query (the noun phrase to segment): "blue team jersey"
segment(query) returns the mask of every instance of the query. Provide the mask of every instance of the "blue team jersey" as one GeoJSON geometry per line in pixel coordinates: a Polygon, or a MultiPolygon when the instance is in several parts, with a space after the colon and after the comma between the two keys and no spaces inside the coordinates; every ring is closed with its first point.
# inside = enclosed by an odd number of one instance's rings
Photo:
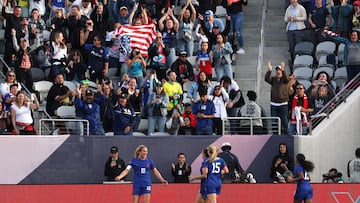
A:
{"type": "Polygon", "coordinates": [[[310,179],[308,174],[306,170],[299,164],[298,163],[295,167],[294,174],[294,178],[298,178],[299,177],[297,173],[302,172],[304,176],[304,179],[300,181],[297,181],[297,186],[296,191],[294,197],[295,200],[299,200],[299,201],[312,199],[313,195],[313,190],[311,185],[310,184],[310,179]]]}
{"type": "Polygon", "coordinates": [[[208,174],[206,179],[202,179],[201,186],[201,193],[205,192],[207,194],[212,194],[217,193],[215,194],[220,194],[221,188],[221,179],[222,175],[221,173],[223,169],[226,166],[225,161],[221,158],[217,157],[213,162],[209,162],[209,161],[210,160],[206,159],[202,162],[202,167],[200,168],[204,168],[204,167],[208,168],[208,174]]]}
{"type": "Polygon", "coordinates": [[[155,167],[155,165],[152,159],[148,158],[144,160],[139,159],[137,158],[133,158],[129,164],[130,165],[131,165],[134,170],[134,178],[133,182],[134,186],[139,187],[144,187],[151,186],[151,180],[150,173],[155,167]]]}
{"type": "Polygon", "coordinates": [[[98,71],[99,72],[104,70],[105,66],[105,62],[108,62],[109,57],[108,50],[106,47],[102,46],[101,47],[97,47],[92,44],[85,44],[84,49],[89,52],[88,60],[88,64],[92,70],[98,71]]]}

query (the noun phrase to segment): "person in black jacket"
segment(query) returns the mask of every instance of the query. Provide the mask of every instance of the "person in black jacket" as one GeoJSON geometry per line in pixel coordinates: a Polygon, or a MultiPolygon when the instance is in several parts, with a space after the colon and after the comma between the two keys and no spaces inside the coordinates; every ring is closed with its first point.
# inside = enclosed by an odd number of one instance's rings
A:
{"type": "Polygon", "coordinates": [[[177,183],[189,183],[189,177],[191,174],[191,165],[190,165],[184,161],[186,161],[186,157],[184,153],[182,152],[181,152],[177,155],[178,161],[179,162],[175,165],[174,163],[171,164],[171,168],[172,176],[174,176],[174,182],[177,183]]]}
{"type": "MultiPolygon", "coordinates": [[[[111,155],[106,162],[105,165],[104,175],[107,177],[107,181],[115,181],[115,177],[119,175],[126,167],[124,160],[123,160],[119,157],[119,153],[118,148],[119,147],[113,146],[110,151],[111,155]]],[[[125,177],[121,180],[125,180],[126,177],[125,177]]]]}
{"type": "Polygon", "coordinates": [[[232,183],[239,182],[236,180],[240,178],[240,177],[244,172],[236,155],[230,152],[232,147],[230,143],[228,142],[224,142],[221,147],[222,152],[218,154],[218,157],[223,158],[229,170],[229,173],[224,174],[224,176],[222,180],[223,183],[232,183]]]}
{"type": "Polygon", "coordinates": [[[284,143],[280,143],[279,146],[279,154],[275,156],[274,157],[272,161],[270,177],[274,180],[274,183],[285,183],[286,181],[286,177],[290,175],[289,173],[294,170],[293,169],[293,161],[290,155],[288,155],[288,149],[286,144],[284,143]]]}
{"type": "Polygon", "coordinates": [[[175,72],[177,76],[176,80],[181,84],[183,84],[190,81],[194,81],[194,77],[193,68],[192,64],[187,60],[187,52],[185,51],[181,51],[179,54],[179,58],[172,64],[171,69],[171,70],[175,72]]]}

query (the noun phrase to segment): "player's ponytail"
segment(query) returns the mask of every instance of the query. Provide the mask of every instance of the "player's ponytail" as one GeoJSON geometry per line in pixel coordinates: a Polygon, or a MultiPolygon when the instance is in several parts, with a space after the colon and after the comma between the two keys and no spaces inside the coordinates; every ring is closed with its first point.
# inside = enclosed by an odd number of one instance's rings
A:
{"type": "Polygon", "coordinates": [[[304,154],[297,154],[296,158],[301,165],[305,170],[305,171],[310,172],[314,169],[314,164],[311,162],[306,160],[304,154]]]}
{"type": "Polygon", "coordinates": [[[209,160],[209,162],[213,162],[217,157],[217,150],[215,146],[213,145],[212,145],[208,147],[208,153],[210,157],[209,160]]]}

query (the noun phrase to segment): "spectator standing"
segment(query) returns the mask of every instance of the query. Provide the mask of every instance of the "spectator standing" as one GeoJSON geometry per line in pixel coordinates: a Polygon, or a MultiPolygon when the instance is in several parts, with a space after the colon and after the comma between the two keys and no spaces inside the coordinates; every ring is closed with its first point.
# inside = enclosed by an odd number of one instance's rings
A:
{"type": "Polygon", "coordinates": [[[156,32],[156,37],[154,41],[150,46],[148,49],[148,55],[150,67],[151,68],[156,71],[156,72],[157,77],[160,81],[166,78],[166,69],[167,71],[166,64],[166,59],[170,52],[169,46],[165,44],[162,38],[162,33],[160,32],[156,32]]]}
{"type": "Polygon", "coordinates": [[[188,89],[187,97],[194,103],[198,101],[200,99],[198,94],[201,89],[204,89],[210,96],[211,89],[212,91],[212,86],[211,82],[207,76],[205,72],[200,72],[198,78],[197,82],[193,82],[191,85],[189,91],[188,89]]]}
{"type": "Polygon", "coordinates": [[[54,41],[52,41],[53,54],[52,58],[51,75],[51,80],[53,80],[57,74],[61,73],[65,78],[66,76],[66,72],[65,67],[66,69],[67,51],[67,47],[65,43],[63,34],[61,32],[57,32],[55,33],[54,34],[54,41]]]}
{"type": "Polygon", "coordinates": [[[313,112],[314,105],[314,101],[309,98],[305,93],[305,89],[303,84],[298,84],[296,87],[296,93],[292,101],[290,101],[292,106],[291,109],[291,117],[288,128],[289,132],[289,135],[307,135],[308,133],[309,118],[309,114],[313,112]]]}
{"type": "Polygon", "coordinates": [[[194,104],[193,103],[193,108],[192,110],[195,115],[197,119],[197,123],[196,130],[197,135],[212,135],[213,133],[213,128],[212,130],[213,123],[213,119],[216,111],[215,108],[214,103],[207,98],[208,96],[206,91],[202,90],[200,92],[199,90],[200,99],[199,101],[194,104]]]}
{"type": "Polygon", "coordinates": [[[45,40],[41,49],[40,49],[35,57],[36,57],[36,62],[38,67],[45,71],[46,69],[51,68],[51,64],[52,52],[50,44],[50,41],[46,40],[46,42],[45,40]]]}
{"type": "Polygon", "coordinates": [[[293,57],[294,49],[296,44],[303,41],[304,36],[304,32],[303,32],[306,27],[304,22],[307,20],[307,16],[305,8],[301,5],[299,4],[297,0],[290,0],[290,4],[286,10],[286,11],[284,19],[287,24],[286,28],[288,41],[289,43],[289,50],[291,57],[293,57]]]}
{"type": "Polygon", "coordinates": [[[223,76],[227,76],[231,78],[233,77],[233,71],[231,66],[232,62],[231,57],[233,50],[230,43],[226,41],[225,35],[219,34],[215,37],[217,37],[217,44],[212,47],[214,65],[217,76],[218,82],[223,76]]]}
{"type": "Polygon", "coordinates": [[[210,50],[209,46],[209,42],[207,41],[202,41],[201,44],[201,49],[198,51],[196,59],[198,68],[200,71],[201,72],[205,72],[206,75],[209,80],[213,79],[212,78],[212,64],[213,60],[211,48],[210,50]]]}
{"type": "Polygon", "coordinates": [[[193,68],[192,64],[187,60],[187,55],[189,54],[185,51],[181,51],[179,54],[179,58],[175,60],[173,64],[171,66],[171,70],[175,72],[177,76],[177,79],[176,79],[178,83],[183,84],[187,82],[194,81],[194,77],[193,68]]]}
{"type": "Polygon", "coordinates": [[[357,148],[355,152],[356,158],[350,161],[349,162],[347,167],[348,175],[349,179],[351,183],[360,183],[360,148],[357,148]]]}
{"type": "Polygon", "coordinates": [[[227,116],[226,109],[226,104],[229,100],[229,96],[225,89],[224,90],[223,85],[217,85],[214,87],[214,91],[213,94],[209,96],[209,100],[210,100],[214,103],[215,109],[216,112],[215,112],[213,120],[213,133],[215,133],[217,135],[222,135],[223,133],[223,118],[224,120],[227,116]]]}
{"type": "Polygon", "coordinates": [[[279,152],[278,154],[273,157],[271,168],[270,177],[273,179],[274,183],[282,183],[286,182],[286,176],[287,176],[286,172],[289,171],[292,173],[294,165],[293,160],[289,154],[288,147],[285,143],[280,143],[278,148],[279,152]]]}
{"type": "MultiPolygon", "coordinates": [[[[111,31],[106,33],[105,43],[108,48],[109,58],[109,68],[120,68],[119,58],[120,56],[120,47],[121,45],[118,30],[120,29],[121,25],[119,22],[115,22],[114,25],[114,30],[111,31]]],[[[120,73],[127,73],[127,71],[124,71],[120,73]]]]}
{"type": "Polygon", "coordinates": [[[106,101],[100,104],[101,111],[101,117],[102,125],[104,129],[105,133],[112,132],[113,132],[114,111],[114,108],[113,108],[117,101],[117,95],[115,95],[112,84],[112,81],[110,80],[111,81],[107,81],[102,84],[102,90],[106,98],[106,101]]]}
{"type": "Polygon", "coordinates": [[[171,116],[172,114],[173,109],[175,109],[180,110],[181,100],[182,102],[183,91],[181,85],[177,82],[176,81],[177,76],[175,72],[174,71],[170,71],[169,73],[168,71],[168,81],[165,81],[164,86],[164,90],[166,94],[167,94],[169,98],[169,102],[167,110],[168,111],[168,115],[171,116]]]}
{"type": "Polygon", "coordinates": [[[156,83],[156,88],[154,92],[151,92],[147,101],[148,113],[148,130],[147,135],[151,135],[155,132],[155,128],[160,132],[164,132],[166,120],[166,117],[168,113],[167,108],[169,104],[169,98],[165,91],[161,82],[156,83]]]}
{"type": "Polygon", "coordinates": [[[110,27],[109,14],[107,7],[105,6],[100,2],[98,2],[95,7],[93,11],[90,16],[90,18],[94,24],[94,29],[95,33],[103,37],[106,35],[106,31],[110,31],[110,27]]]}
{"type": "Polygon", "coordinates": [[[87,17],[81,13],[79,5],[73,5],[71,10],[71,14],[68,19],[69,36],[69,43],[71,43],[73,49],[81,49],[81,44],[80,32],[84,32],[82,31],[86,30],[87,24],[87,17]]]}
{"type": "Polygon", "coordinates": [[[315,8],[311,9],[311,10],[309,14],[308,21],[312,29],[314,42],[315,46],[320,42],[324,41],[324,38],[322,34],[322,30],[326,29],[330,29],[329,28],[332,22],[332,18],[330,13],[326,6],[322,4],[322,0],[315,0],[315,8]]]}
{"type": "MultiPolygon", "coordinates": [[[[194,113],[192,111],[192,107],[191,103],[185,103],[184,106],[184,113],[183,111],[182,116],[184,120],[185,123],[185,118],[188,117],[190,118],[190,122],[191,128],[192,126],[195,130],[196,126],[197,120],[194,113]]],[[[179,134],[181,135],[180,132],[179,134]]]]}
{"type": "Polygon", "coordinates": [[[271,117],[278,117],[281,119],[281,123],[282,133],[287,135],[288,115],[289,88],[288,85],[290,79],[288,75],[285,71],[285,63],[281,61],[281,65],[276,67],[276,72],[275,76],[271,76],[272,68],[273,68],[271,63],[269,60],[268,65],[268,70],[265,76],[265,81],[271,85],[271,100],[270,104],[271,110],[271,117]]]}
{"type": "Polygon", "coordinates": [[[131,52],[129,57],[128,64],[128,72],[129,76],[136,79],[137,84],[141,84],[143,79],[143,70],[145,70],[146,64],[145,60],[141,54],[139,49],[138,48],[134,48],[131,52]]]}
{"type": "Polygon", "coordinates": [[[250,120],[246,119],[242,119],[240,120],[241,132],[240,134],[250,134],[250,127],[254,128],[253,129],[253,134],[266,134],[267,132],[267,122],[265,122],[259,117],[266,117],[266,115],[265,111],[260,105],[256,103],[257,94],[253,91],[248,91],[247,96],[249,100],[247,104],[246,102],[241,108],[239,112],[240,113],[239,117],[246,117],[259,118],[257,119],[252,119],[251,123],[250,120]]]}
{"type": "Polygon", "coordinates": [[[80,88],[78,89],[77,90],[77,96],[75,99],[75,106],[81,113],[82,118],[88,120],[89,122],[89,127],[90,135],[105,135],[105,132],[102,126],[100,116],[100,103],[105,102],[106,98],[105,95],[102,95],[102,90],[100,88],[99,90],[99,94],[100,92],[101,96],[95,100],[94,101],[94,96],[91,90],[86,90],[85,94],[85,98],[83,101],[81,98],[81,92],[80,88]]]}
{"type": "Polygon", "coordinates": [[[46,28],[46,25],[44,21],[41,17],[38,9],[34,8],[35,9],[31,10],[31,17],[29,20],[29,26],[28,24],[29,30],[29,38],[30,46],[34,44],[36,44],[36,41],[34,40],[39,40],[38,44],[39,43],[41,46],[43,43],[43,32],[46,28]]]}
{"type": "Polygon", "coordinates": [[[217,36],[218,34],[222,34],[224,36],[228,36],[230,29],[230,16],[226,16],[226,25],[224,30],[222,31],[221,32],[220,27],[217,23],[212,26],[212,30],[210,30],[206,29],[206,23],[203,16],[200,15],[199,18],[201,23],[201,27],[204,33],[208,39],[210,50],[217,42],[217,36]]]}
{"type": "Polygon", "coordinates": [[[114,120],[113,127],[114,135],[132,135],[133,133],[133,124],[135,117],[135,113],[133,109],[131,104],[129,103],[128,96],[127,94],[121,94],[119,97],[117,105],[114,108],[114,120]]]}
{"type": "Polygon", "coordinates": [[[47,16],[45,16],[46,11],[46,7],[45,2],[44,0],[29,0],[29,11],[33,11],[34,9],[38,10],[39,15],[40,17],[44,17],[43,19],[47,18],[47,16]]]}
{"type": "Polygon", "coordinates": [[[224,26],[222,20],[218,18],[215,18],[214,12],[211,10],[207,10],[204,15],[206,19],[205,25],[204,29],[205,27],[208,31],[212,31],[214,26],[217,25],[215,26],[219,27],[220,32],[223,32],[224,30],[224,26]]]}
{"type": "Polygon", "coordinates": [[[58,73],[55,78],[54,84],[53,85],[49,90],[46,101],[46,112],[51,116],[55,116],[55,111],[61,106],[65,105],[69,105],[71,100],[70,97],[72,96],[72,92],[68,87],[64,85],[64,76],[60,73],[58,73]]]}
{"type": "MultiPolygon", "coordinates": [[[[104,174],[107,178],[107,181],[115,181],[115,177],[120,175],[122,171],[124,171],[126,167],[124,160],[119,157],[119,151],[117,146],[113,146],[110,150],[111,156],[109,156],[105,164],[105,167],[104,174]]],[[[124,178],[120,180],[125,180],[126,177],[124,177],[124,178]]]]}
{"type": "Polygon", "coordinates": [[[31,110],[39,108],[39,103],[35,95],[32,96],[33,100],[31,103],[29,100],[29,98],[27,98],[24,92],[18,92],[16,96],[16,99],[11,106],[11,121],[13,129],[13,134],[16,135],[32,134],[32,135],[36,134],[36,132],[33,125],[33,119],[31,114],[31,110]]]}
{"type": "Polygon", "coordinates": [[[184,6],[182,10],[181,10],[178,18],[179,22],[179,30],[177,38],[177,49],[180,51],[184,50],[189,54],[187,55],[192,56],[194,52],[194,46],[193,31],[196,18],[196,12],[195,8],[192,3],[191,0],[187,0],[187,2],[184,6]]]}
{"type": "Polygon", "coordinates": [[[102,45],[102,38],[98,35],[96,35],[93,40],[93,44],[85,44],[84,48],[89,52],[88,60],[88,64],[90,73],[90,80],[94,82],[97,80],[100,82],[107,76],[108,72],[109,63],[108,61],[109,57],[107,48],[102,45]]]}
{"type": "Polygon", "coordinates": [[[243,4],[245,7],[248,3],[248,1],[246,0],[232,1],[234,0],[226,0],[226,7],[228,15],[231,17],[231,24],[230,32],[233,33],[233,38],[237,37],[237,38],[239,45],[239,49],[235,52],[238,54],[245,54],[245,50],[243,49],[244,45],[242,30],[244,20],[243,9],[243,4]]]}
{"type": "Polygon", "coordinates": [[[222,142],[221,148],[222,152],[221,152],[217,155],[224,160],[228,168],[229,172],[229,173],[223,175],[222,182],[225,183],[233,183],[237,181],[235,180],[240,178],[240,177],[244,172],[244,171],[241,166],[237,156],[231,152],[232,147],[230,143],[228,142],[224,142],[223,144],[222,142]]]}
{"type": "Polygon", "coordinates": [[[159,21],[159,29],[162,33],[163,40],[164,44],[168,46],[169,50],[169,53],[166,58],[166,65],[169,69],[176,59],[176,35],[178,31],[179,27],[179,23],[175,17],[173,13],[172,9],[168,9],[167,13],[163,15],[159,21]]]}
{"type": "Polygon", "coordinates": [[[72,81],[73,80],[78,82],[86,79],[85,74],[87,70],[87,67],[85,63],[82,55],[80,51],[75,49],[76,50],[71,50],[71,51],[68,58],[67,67],[69,71],[68,70],[67,76],[67,80],[72,81]]]}
{"type": "Polygon", "coordinates": [[[131,104],[132,107],[135,114],[135,115],[133,119],[133,131],[137,131],[140,123],[141,118],[140,111],[141,113],[142,101],[142,94],[141,94],[139,89],[135,78],[131,78],[129,83],[129,87],[127,91],[128,96],[128,103],[131,104]]]}
{"type": "Polygon", "coordinates": [[[343,43],[345,44],[344,53],[344,63],[346,66],[348,81],[352,80],[360,71],[360,57],[358,57],[360,53],[360,51],[359,32],[355,31],[351,31],[351,35],[350,39],[344,38],[346,37],[342,37],[336,36],[338,35],[334,33],[330,33],[332,35],[329,35],[329,33],[325,33],[328,36],[338,42],[343,43]]]}
{"type": "Polygon", "coordinates": [[[180,127],[178,131],[178,135],[194,135],[196,134],[196,130],[191,124],[192,121],[190,117],[186,116],[187,117],[181,116],[183,117],[183,122],[185,123],[181,126],[180,127]]]}
{"type": "Polygon", "coordinates": [[[351,19],[351,15],[353,8],[351,4],[349,4],[347,0],[330,0],[331,10],[331,14],[334,20],[334,23],[331,30],[334,32],[338,32],[341,31],[341,36],[344,37],[348,37],[349,32],[351,31],[349,19],[351,19]]]}
{"type": "Polygon", "coordinates": [[[189,183],[189,177],[191,174],[191,164],[190,166],[187,162],[186,164],[186,158],[185,153],[181,152],[177,155],[178,163],[176,164],[172,163],[171,166],[171,172],[173,177],[174,175],[174,183],[189,183]]]}
{"type": "MultiPolygon", "coordinates": [[[[51,35],[56,32],[61,32],[66,39],[68,39],[67,30],[66,32],[67,28],[68,20],[66,19],[64,14],[64,10],[59,8],[55,10],[55,14],[53,18],[51,18],[51,25],[50,30],[52,34],[51,35]]],[[[50,40],[52,38],[51,36],[50,40]]]]}

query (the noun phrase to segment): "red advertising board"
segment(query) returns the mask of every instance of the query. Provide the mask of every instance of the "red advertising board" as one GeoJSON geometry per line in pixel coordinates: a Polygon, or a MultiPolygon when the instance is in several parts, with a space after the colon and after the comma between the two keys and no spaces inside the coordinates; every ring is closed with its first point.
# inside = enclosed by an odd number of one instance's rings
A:
{"type": "MultiPolygon", "coordinates": [[[[131,203],[132,199],[131,193],[132,191],[132,184],[121,184],[99,185],[88,185],[0,185],[0,202],[3,203],[59,203],[95,203],[108,202],[131,203]]],[[[224,184],[218,202],[223,203],[250,203],[254,202],[258,203],[262,202],[287,203],[293,201],[293,196],[296,186],[295,184],[224,184]]],[[[313,202],[328,203],[356,203],[360,202],[360,184],[312,184],[314,191],[314,195],[313,202]]],[[[194,202],[197,193],[199,189],[199,184],[171,184],[164,186],[158,184],[154,184],[152,190],[151,203],[189,203],[194,202]]]]}

